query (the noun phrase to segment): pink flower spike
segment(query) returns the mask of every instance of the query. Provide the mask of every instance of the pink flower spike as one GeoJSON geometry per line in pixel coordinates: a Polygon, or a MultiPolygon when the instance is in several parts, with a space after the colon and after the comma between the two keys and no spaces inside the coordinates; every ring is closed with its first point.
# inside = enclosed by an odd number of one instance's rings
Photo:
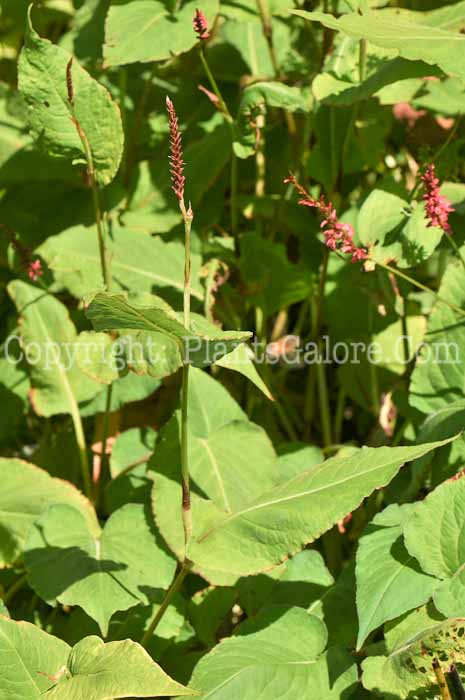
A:
{"type": "Polygon", "coordinates": [[[35,260],[30,262],[28,266],[28,275],[31,280],[35,282],[43,275],[43,271],[42,266],[40,259],[35,260]]]}
{"type": "Polygon", "coordinates": [[[325,244],[330,250],[351,255],[351,262],[355,263],[359,261],[364,260],[368,257],[368,251],[364,248],[357,248],[353,242],[354,232],[353,227],[348,223],[338,221],[337,213],[331,202],[327,202],[323,196],[316,200],[300,185],[294,175],[291,173],[284,183],[292,184],[302,198],[299,202],[300,205],[317,208],[322,218],[320,226],[325,238],[325,244]]]}
{"type": "Polygon", "coordinates": [[[429,220],[429,226],[437,226],[450,236],[452,234],[452,230],[448,221],[448,215],[455,210],[447,198],[440,194],[440,189],[439,180],[436,175],[435,164],[430,164],[421,177],[424,187],[423,199],[425,203],[426,214],[429,220]]]}
{"type": "Polygon", "coordinates": [[[166,97],[166,105],[169,118],[170,140],[170,166],[172,189],[176,196],[180,202],[184,200],[184,189],[185,183],[183,154],[181,133],[179,127],[178,120],[174,106],[169,97],[166,97]]]}
{"type": "Polygon", "coordinates": [[[206,40],[211,37],[209,30],[208,23],[204,13],[200,10],[196,8],[195,14],[193,20],[193,24],[194,30],[200,40],[206,40]]]}

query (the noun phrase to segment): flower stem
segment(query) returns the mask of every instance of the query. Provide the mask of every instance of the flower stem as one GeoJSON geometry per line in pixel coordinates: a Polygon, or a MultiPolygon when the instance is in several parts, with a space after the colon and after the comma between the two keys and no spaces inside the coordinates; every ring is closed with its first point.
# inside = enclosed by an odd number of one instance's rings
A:
{"type": "Polygon", "coordinates": [[[405,280],[417,288],[432,294],[435,296],[436,300],[441,302],[460,315],[465,316],[465,310],[453,304],[442,297],[426,286],[397,269],[387,264],[375,261],[375,264],[384,269],[405,280]]]}
{"type": "Polygon", "coordinates": [[[233,123],[233,119],[225,102],[215,79],[211,71],[208,63],[205,56],[204,50],[202,44],[200,47],[200,56],[204,69],[213,91],[218,99],[218,106],[220,110],[223,114],[229,123],[233,123]]]}
{"type": "Polygon", "coordinates": [[[366,72],[366,66],[367,44],[367,39],[360,39],[359,44],[359,80],[361,84],[365,80],[366,72]]]}
{"type": "MultiPolygon", "coordinates": [[[[192,533],[192,522],[188,449],[188,401],[189,379],[189,364],[184,360],[182,371],[181,410],[181,471],[182,493],[182,513],[185,544],[184,561],[186,563],[188,547],[192,533]]],[[[191,205],[187,211],[183,200],[179,200],[179,205],[184,219],[185,235],[185,259],[184,282],[184,326],[188,332],[190,329],[190,279],[191,273],[190,244],[191,230],[193,215],[191,205]]]]}
{"type": "Polygon", "coordinates": [[[460,250],[452,236],[446,233],[445,235],[446,239],[457,257],[460,261],[465,270],[465,259],[464,259],[460,250]]]}
{"type": "Polygon", "coordinates": [[[165,613],[174,596],[179,590],[190,569],[190,563],[185,561],[175,578],[164,599],[153,618],[148,628],[142,638],[140,644],[145,648],[147,647],[158,625],[165,613]]]}

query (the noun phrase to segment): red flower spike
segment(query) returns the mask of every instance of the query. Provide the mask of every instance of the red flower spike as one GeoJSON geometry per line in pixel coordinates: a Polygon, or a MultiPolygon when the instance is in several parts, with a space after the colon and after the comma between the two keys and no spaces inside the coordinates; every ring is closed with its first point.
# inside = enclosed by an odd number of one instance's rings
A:
{"type": "Polygon", "coordinates": [[[43,275],[43,271],[42,266],[40,259],[37,259],[30,262],[28,266],[28,275],[31,280],[35,282],[43,275]]]}
{"type": "Polygon", "coordinates": [[[331,202],[327,202],[322,195],[318,201],[311,196],[305,188],[300,185],[294,175],[292,173],[284,182],[293,185],[301,198],[299,202],[300,205],[318,209],[323,219],[321,223],[326,246],[333,251],[337,250],[345,254],[351,254],[351,262],[355,263],[366,259],[368,255],[367,250],[361,247],[356,247],[353,241],[354,231],[351,225],[338,220],[337,213],[331,202]]]}
{"type": "Polygon", "coordinates": [[[210,38],[210,34],[207,20],[204,13],[200,10],[196,8],[195,14],[193,20],[193,24],[194,30],[200,40],[206,40],[210,38]]]}
{"type": "Polygon", "coordinates": [[[436,226],[442,228],[444,232],[450,235],[452,234],[452,230],[448,221],[448,216],[454,209],[448,199],[440,194],[439,180],[436,175],[435,164],[430,164],[426,169],[424,173],[421,177],[424,187],[424,192],[423,199],[425,202],[426,213],[429,220],[429,226],[436,226]]]}
{"type": "Polygon", "coordinates": [[[179,201],[184,201],[184,188],[185,184],[183,155],[181,134],[175,109],[173,104],[169,97],[166,97],[166,105],[169,117],[170,141],[170,166],[172,189],[179,201]]]}

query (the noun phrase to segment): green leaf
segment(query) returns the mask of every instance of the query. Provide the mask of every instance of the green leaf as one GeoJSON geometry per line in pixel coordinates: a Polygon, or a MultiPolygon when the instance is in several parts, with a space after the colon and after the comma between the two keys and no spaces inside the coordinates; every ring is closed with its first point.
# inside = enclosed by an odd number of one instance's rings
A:
{"type": "MultiPolygon", "coordinates": [[[[138,401],[142,401],[152,395],[160,386],[160,381],[149,376],[139,376],[131,372],[113,382],[110,407],[111,412],[117,411],[126,404],[138,401]]],[[[103,387],[99,394],[93,399],[85,403],[80,404],[81,415],[85,417],[105,412],[107,400],[107,388],[103,387]]]]}
{"type": "Polygon", "coordinates": [[[98,531],[98,525],[94,510],[89,501],[71,484],[65,481],[53,478],[45,471],[22,460],[0,458],[0,480],[2,484],[0,495],[0,566],[12,565],[22,554],[28,533],[33,523],[48,506],[60,503],[79,508],[85,520],[90,531],[94,532],[98,531]]]}
{"type": "Polygon", "coordinates": [[[358,219],[357,231],[361,243],[370,247],[370,256],[373,260],[385,263],[395,261],[399,267],[403,268],[415,266],[425,261],[433,252],[441,240],[443,233],[442,229],[435,227],[430,227],[424,213],[423,205],[418,206],[413,212],[411,216],[406,215],[409,207],[408,202],[394,194],[381,190],[374,189],[370,194],[361,208],[358,219]]]}
{"type": "Polygon", "coordinates": [[[443,81],[428,81],[422,92],[414,101],[415,108],[420,109],[426,109],[444,115],[449,115],[453,116],[461,114],[463,110],[463,106],[465,87],[462,81],[454,78],[450,78],[443,81]]]}
{"type": "Polygon", "coordinates": [[[39,700],[44,697],[52,683],[48,676],[53,676],[66,665],[70,648],[65,642],[42,631],[38,626],[25,622],[19,622],[0,616],[0,697],[5,700],[11,699],[18,700],[39,700]]]}
{"type": "Polygon", "coordinates": [[[410,554],[418,560],[423,571],[442,580],[434,590],[433,600],[439,611],[450,618],[462,615],[465,602],[465,541],[463,535],[463,514],[465,510],[465,480],[461,478],[457,481],[446,482],[437,487],[426,499],[419,504],[406,523],[404,529],[405,543],[410,554]]]}
{"type": "Polygon", "coordinates": [[[329,105],[338,106],[347,106],[376,95],[381,90],[398,82],[431,75],[432,70],[431,66],[421,61],[411,61],[398,57],[393,59],[381,61],[374,72],[361,83],[353,82],[337,77],[329,73],[321,73],[317,75],[312,84],[312,91],[316,99],[329,105]]]}
{"type": "MultiPolygon", "coordinates": [[[[464,317],[451,309],[443,302],[437,301],[429,317],[425,342],[419,353],[418,359],[411,380],[409,401],[411,406],[426,414],[448,407],[451,403],[464,398],[464,387],[465,365],[461,350],[465,343],[465,324],[464,317]]],[[[458,262],[454,263],[450,262],[442,279],[438,294],[443,299],[460,308],[465,308],[465,287],[462,265],[458,262]]]]}
{"type": "MultiPolygon", "coordinates": [[[[107,16],[105,31],[104,60],[107,66],[115,66],[138,62],[162,61],[188,51],[198,43],[198,38],[193,29],[192,22],[196,7],[194,0],[188,0],[178,9],[171,11],[168,3],[160,0],[113,0],[107,16]]],[[[211,27],[219,10],[218,0],[203,0],[202,9],[211,27]]]]}
{"type": "Polygon", "coordinates": [[[165,696],[194,696],[196,692],[186,688],[172,679],[157,665],[140,645],[131,640],[111,642],[106,644],[99,637],[89,636],[78,642],[69,655],[68,672],[44,697],[48,700],[113,700],[135,696],[139,698],[149,698],[165,696]]]}
{"type": "Polygon", "coordinates": [[[217,330],[210,335],[204,335],[197,331],[194,318],[191,324],[191,330],[186,329],[178,320],[175,312],[170,312],[166,305],[154,301],[151,307],[130,305],[124,296],[105,293],[98,293],[93,299],[86,312],[96,330],[123,330],[132,329],[150,333],[157,350],[157,343],[161,345],[162,351],[161,362],[165,362],[164,353],[168,359],[172,373],[185,362],[201,368],[216,361],[250,338],[252,334],[248,332],[221,331],[217,330]]]}
{"type": "Polygon", "coordinates": [[[363,537],[359,541],[356,570],[357,588],[357,603],[359,626],[357,646],[359,650],[370,633],[385,622],[395,618],[414,608],[426,603],[430,598],[437,583],[437,579],[424,574],[420,569],[416,561],[405,548],[402,535],[402,526],[415,506],[409,505],[401,507],[392,505],[374,518],[363,537]]]}
{"type": "MultiPolygon", "coordinates": [[[[271,471],[271,455],[258,453],[253,459],[254,469],[244,467],[236,469],[237,485],[231,493],[222,481],[227,498],[220,499],[220,491],[215,487],[223,465],[222,460],[216,468],[212,461],[212,472],[192,473],[194,485],[199,484],[200,490],[194,489],[192,495],[192,509],[194,530],[187,555],[194,564],[194,569],[212,583],[219,585],[232,585],[239,576],[255,574],[272,568],[313,541],[359,505],[361,500],[377,488],[386,484],[395,476],[402,464],[446,443],[439,442],[415,447],[391,448],[364,448],[346,457],[332,459],[313,466],[284,483],[279,482],[281,475],[271,471]],[[270,488],[270,482],[274,479],[276,485],[270,488]],[[266,484],[263,474],[268,474],[266,484]]],[[[155,451],[156,470],[154,476],[153,506],[157,523],[163,536],[172,550],[182,559],[184,555],[184,538],[181,524],[172,517],[181,498],[178,431],[172,426],[165,441],[155,451]]],[[[232,442],[236,434],[240,442],[244,429],[243,424],[232,424],[223,428],[232,442]]]]}
{"type": "Polygon", "coordinates": [[[310,688],[320,700],[340,700],[357,681],[356,667],[347,653],[336,647],[323,655],[327,637],[325,626],[319,619],[298,608],[274,608],[241,625],[238,635],[225,640],[202,659],[195,669],[190,684],[212,700],[224,700],[236,698],[243,700],[280,700],[291,688],[296,697],[305,697],[310,688]]]}
{"type": "Polygon", "coordinates": [[[189,602],[188,617],[195,629],[198,639],[207,647],[214,647],[217,642],[217,634],[219,629],[226,619],[237,598],[237,593],[234,588],[218,587],[209,587],[195,594],[189,602]]]}
{"type": "Polygon", "coordinates": [[[133,428],[123,432],[118,436],[113,444],[110,459],[110,471],[112,478],[116,478],[123,472],[128,470],[134,463],[141,462],[148,459],[153,453],[157,436],[156,431],[151,428],[133,428]]]}
{"type": "Polygon", "coordinates": [[[83,332],[78,335],[76,346],[77,349],[76,360],[77,365],[81,371],[92,379],[103,384],[110,384],[119,377],[116,365],[117,360],[113,341],[109,335],[103,333],[87,332],[83,332]]]}
{"type": "MultiPolygon", "coordinates": [[[[423,698],[438,697],[435,693],[424,695],[436,681],[432,670],[431,657],[444,658],[440,655],[444,652],[446,656],[452,651],[451,662],[454,657],[454,636],[463,625],[463,620],[446,619],[430,606],[425,606],[411,612],[406,616],[388,625],[385,633],[386,641],[386,654],[367,657],[362,664],[363,671],[362,680],[364,687],[375,692],[387,700],[396,700],[410,698],[423,698]]],[[[461,643],[460,636],[456,637],[455,647],[460,654],[461,643]]]]}
{"type": "Polygon", "coordinates": [[[318,607],[318,603],[335,581],[326,566],[322,555],[316,550],[303,550],[267,574],[261,574],[242,578],[238,581],[239,603],[248,616],[255,616],[259,610],[276,605],[288,605],[291,600],[294,606],[299,606],[314,614],[314,609],[318,607]]]}
{"type": "Polygon", "coordinates": [[[71,69],[74,97],[73,106],[69,103],[67,87],[67,67],[72,55],[48,40],[40,38],[33,28],[29,17],[25,38],[25,44],[19,60],[19,88],[28,105],[28,112],[31,128],[35,136],[39,138],[49,153],[73,159],[85,160],[85,150],[73,119],[78,121],[89,143],[97,181],[103,185],[109,184],[117,173],[122,155],[124,138],[119,108],[112,100],[109,92],[75,62],[71,69]]]}
{"type": "Polygon", "coordinates": [[[111,515],[101,532],[91,531],[81,512],[67,505],[52,505],[45,514],[34,523],[26,545],[25,558],[30,584],[40,597],[52,604],[57,600],[66,605],[79,605],[100,625],[103,635],[107,634],[110,618],[117,610],[126,610],[141,603],[148,604],[150,600],[150,592],[157,588],[165,589],[169,587],[176,567],[175,562],[162,546],[153,527],[147,518],[142,505],[128,504],[111,515]]]}
{"type": "MultiPolygon", "coordinates": [[[[183,290],[184,247],[180,242],[173,241],[166,243],[159,238],[122,228],[114,225],[107,247],[111,254],[112,289],[117,290],[152,293],[160,288],[171,287],[179,292],[183,290]]],[[[56,284],[52,287],[52,291],[57,291],[64,287],[77,298],[81,298],[91,290],[101,288],[103,284],[96,229],[78,226],[69,229],[58,235],[49,237],[36,251],[47,263],[54,274],[56,284]]],[[[203,299],[203,291],[198,279],[200,260],[198,255],[192,254],[192,295],[198,299],[203,299]]]]}
{"type": "Polygon", "coordinates": [[[258,115],[266,113],[266,108],[282,108],[288,112],[307,113],[311,106],[311,94],[305,89],[288,86],[278,82],[258,82],[244,90],[238,112],[234,148],[236,155],[240,158],[247,158],[253,156],[256,150],[256,120],[258,115]]]}
{"type": "Polygon", "coordinates": [[[91,400],[101,390],[101,385],[88,377],[80,370],[76,362],[77,334],[66,307],[58,300],[43,290],[15,279],[8,286],[8,291],[14,302],[20,316],[20,334],[25,356],[30,366],[31,384],[30,400],[36,413],[43,416],[50,416],[61,413],[73,413],[77,411],[77,402],[91,400]]]}
{"type": "MultiPolygon", "coordinates": [[[[433,65],[437,65],[448,74],[465,79],[464,61],[465,57],[465,38],[458,33],[450,32],[436,26],[426,26],[414,20],[405,18],[398,14],[394,14],[381,10],[375,10],[363,15],[352,13],[346,14],[337,19],[332,15],[319,12],[310,12],[298,10],[292,10],[294,14],[313,22],[318,22],[331,29],[342,32],[356,39],[365,39],[374,45],[393,50],[401,57],[411,60],[420,60],[433,65]]],[[[415,19],[421,13],[415,13],[415,19]]]]}

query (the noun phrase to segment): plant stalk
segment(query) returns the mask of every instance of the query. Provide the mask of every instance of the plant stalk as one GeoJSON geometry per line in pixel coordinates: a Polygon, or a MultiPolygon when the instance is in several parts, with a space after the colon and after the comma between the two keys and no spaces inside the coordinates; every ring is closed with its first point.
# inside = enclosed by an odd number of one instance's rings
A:
{"type": "Polygon", "coordinates": [[[432,662],[432,666],[441,695],[441,700],[452,700],[443,670],[437,658],[434,658],[432,662]]]}
{"type": "MultiPolygon", "coordinates": [[[[188,449],[188,402],[189,380],[189,365],[184,358],[182,373],[181,408],[181,471],[182,493],[182,513],[185,543],[184,562],[187,561],[187,555],[188,547],[192,533],[192,522],[188,449]]],[[[190,328],[190,291],[191,269],[190,249],[191,229],[193,218],[193,214],[191,206],[186,210],[184,201],[180,199],[179,204],[184,221],[185,235],[185,258],[184,281],[184,326],[188,332],[190,328]]]]}
{"type": "Polygon", "coordinates": [[[142,638],[140,644],[146,649],[157,627],[164,615],[175,594],[179,591],[185,578],[189,572],[191,564],[185,561],[175,578],[164,599],[153,618],[148,628],[142,638]]]}

